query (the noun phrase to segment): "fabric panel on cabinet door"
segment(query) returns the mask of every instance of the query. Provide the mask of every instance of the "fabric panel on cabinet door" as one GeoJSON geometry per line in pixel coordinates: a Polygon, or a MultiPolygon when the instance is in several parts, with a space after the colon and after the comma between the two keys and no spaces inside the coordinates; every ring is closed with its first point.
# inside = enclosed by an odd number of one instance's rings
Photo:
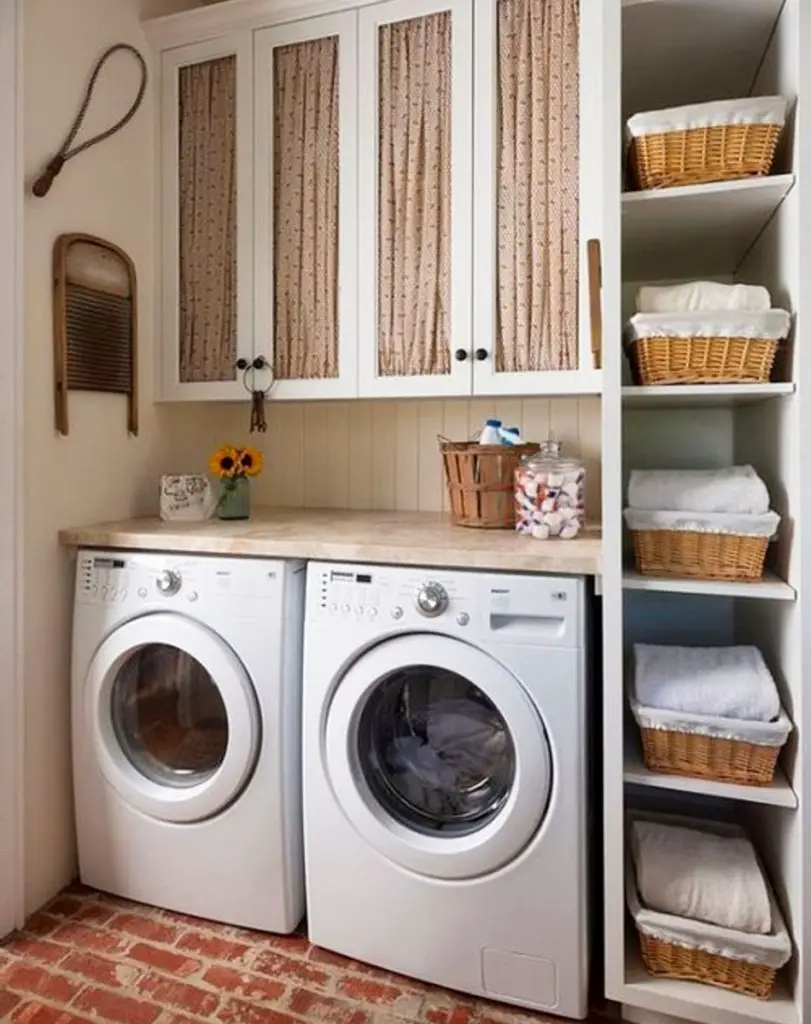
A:
{"type": "Polygon", "coordinates": [[[274,226],[272,243],[274,256],[274,369],[277,379],[321,379],[338,377],[339,113],[338,38],[330,37],[279,47],[274,54],[274,226]]]}
{"type": "Polygon", "coordinates": [[[578,362],[579,156],[579,0],[500,0],[498,7],[498,59],[499,161],[497,224],[498,259],[496,368],[499,373],[575,369],[578,362]]]}
{"type": "Polygon", "coordinates": [[[237,349],[236,280],[237,267],[236,166],[236,57],[228,56],[179,69],[179,170],[180,292],[179,309],[181,382],[207,382],[233,380],[237,349]]]}
{"type": "Polygon", "coordinates": [[[450,373],[451,117],[451,13],[442,12],[380,27],[379,187],[378,219],[378,372],[384,376],[417,376],[450,373]]]}

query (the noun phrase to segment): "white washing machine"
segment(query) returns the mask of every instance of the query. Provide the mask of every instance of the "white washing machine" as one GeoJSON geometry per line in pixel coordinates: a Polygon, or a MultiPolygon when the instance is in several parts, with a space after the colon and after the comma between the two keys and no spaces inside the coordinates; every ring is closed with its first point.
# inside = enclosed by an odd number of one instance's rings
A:
{"type": "Polygon", "coordinates": [[[313,942],[356,959],[460,991],[576,1018],[587,1013],[588,944],[587,917],[585,587],[579,579],[310,563],[308,572],[305,631],[304,708],[304,823],[309,936],[313,942]]]}
{"type": "Polygon", "coordinates": [[[300,702],[304,564],[278,561],[82,550],[78,557],[73,634],[73,760],[80,875],[86,884],[124,897],[197,916],[270,931],[289,932],[299,923],[304,911],[300,768],[300,702]]]}

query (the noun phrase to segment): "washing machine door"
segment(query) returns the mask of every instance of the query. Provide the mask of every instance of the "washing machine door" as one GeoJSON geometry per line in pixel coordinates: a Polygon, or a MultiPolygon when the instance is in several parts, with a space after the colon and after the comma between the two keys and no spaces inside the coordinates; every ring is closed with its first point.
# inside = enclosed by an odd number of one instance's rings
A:
{"type": "Polygon", "coordinates": [[[388,639],[359,656],[337,683],[327,710],[323,733],[323,755],[330,782],[343,811],[365,840],[385,857],[414,872],[442,879],[469,878],[492,872],[517,857],[543,824],[552,785],[552,761],[549,742],[538,710],[518,680],[496,659],[460,640],[434,634],[411,634],[388,639]]]}
{"type": "Polygon", "coordinates": [[[176,614],[158,613],[140,616],[121,625],[102,642],[90,665],[86,682],[85,709],[87,726],[103,776],[122,800],[149,816],[169,822],[195,822],[214,816],[236,799],[252,773],[259,752],[261,725],[255,693],[245,668],[229,646],[205,626],[176,614]]]}

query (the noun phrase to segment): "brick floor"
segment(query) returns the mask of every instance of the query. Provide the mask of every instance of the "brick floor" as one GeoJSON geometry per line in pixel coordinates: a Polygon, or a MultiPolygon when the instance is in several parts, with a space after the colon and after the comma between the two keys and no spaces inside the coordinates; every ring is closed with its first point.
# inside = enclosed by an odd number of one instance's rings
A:
{"type": "Polygon", "coordinates": [[[313,947],[302,934],[286,937],[257,933],[194,919],[97,893],[77,885],[56,898],[28,921],[24,930],[0,942],[0,1020],[21,1024],[82,1024],[88,1022],[119,1024],[191,1024],[214,1021],[236,1024],[295,1024],[306,1020],[320,1024],[535,1024],[550,1018],[467,997],[397,976],[313,947]]]}

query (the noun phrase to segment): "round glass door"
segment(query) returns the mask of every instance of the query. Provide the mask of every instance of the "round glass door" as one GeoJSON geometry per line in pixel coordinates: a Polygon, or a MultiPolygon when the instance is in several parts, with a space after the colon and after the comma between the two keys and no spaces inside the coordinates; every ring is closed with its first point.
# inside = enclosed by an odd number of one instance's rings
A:
{"type": "Polygon", "coordinates": [[[418,873],[437,878],[467,878],[491,872],[518,856],[542,825],[552,787],[552,753],[539,712],[520,682],[499,662],[482,651],[457,639],[433,634],[411,634],[389,638],[362,654],[336,682],[324,716],[323,763],[342,811],[366,841],[388,859],[418,873]]]}
{"type": "Polygon", "coordinates": [[[218,688],[207,669],[191,654],[172,645],[149,643],[133,652],[115,674],[110,693],[112,725],[118,742],[123,752],[135,769],[157,784],[182,788],[198,785],[207,779],[221,766],[227,751],[229,730],[226,708],[218,688]]]}
{"type": "Polygon", "coordinates": [[[507,723],[493,702],[478,687],[455,672],[430,665],[416,665],[397,670],[381,680],[368,699],[360,718],[358,732],[358,757],[371,792],[396,821],[426,834],[465,835],[476,831],[498,815],[507,802],[515,780],[516,752],[507,723]]]}
{"type": "Polygon", "coordinates": [[[201,624],[170,612],[142,616],[121,625],[101,644],[89,668],[86,689],[87,722],[100,769],[119,797],[144,813],[169,822],[194,822],[216,815],[236,799],[250,777],[259,754],[261,724],[253,686],[240,660],[221,638],[201,624]]]}

